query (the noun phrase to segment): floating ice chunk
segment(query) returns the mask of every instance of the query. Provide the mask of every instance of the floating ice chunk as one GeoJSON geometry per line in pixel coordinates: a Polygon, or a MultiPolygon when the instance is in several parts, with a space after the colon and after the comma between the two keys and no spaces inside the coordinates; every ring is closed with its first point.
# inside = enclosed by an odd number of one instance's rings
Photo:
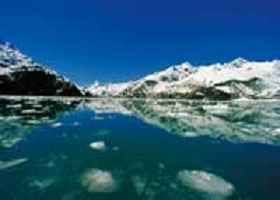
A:
{"type": "Polygon", "coordinates": [[[94,149],[95,150],[105,150],[106,146],[105,142],[103,141],[95,141],[97,142],[93,142],[90,144],[90,148],[94,149]]]}
{"type": "Polygon", "coordinates": [[[47,178],[46,178],[42,180],[33,180],[31,184],[30,185],[31,187],[35,187],[41,190],[44,190],[48,188],[54,184],[57,180],[57,178],[55,177],[49,177],[47,178]]]}
{"type": "Polygon", "coordinates": [[[22,110],[21,113],[24,114],[33,114],[38,112],[34,109],[25,109],[27,110],[22,110]]]}
{"type": "Polygon", "coordinates": [[[16,159],[8,161],[1,161],[0,159],[0,170],[2,170],[17,166],[18,165],[19,165],[28,161],[28,158],[18,158],[20,159],[16,159]]]}
{"type": "Polygon", "coordinates": [[[118,190],[120,185],[118,181],[114,178],[112,174],[108,171],[97,169],[94,168],[86,172],[81,178],[81,183],[83,187],[86,187],[89,192],[100,193],[109,193],[114,192],[118,190]]]}
{"type": "Polygon", "coordinates": [[[276,128],[271,134],[273,135],[271,136],[280,136],[280,128],[276,128]]]}
{"type": "Polygon", "coordinates": [[[22,119],[21,118],[21,116],[17,116],[13,115],[11,116],[7,116],[5,119],[8,121],[14,121],[22,119]]]}
{"type": "Polygon", "coordinates": [[[104,117],[100,116],[96,116],[92,119],[95,120],[97,121],[98,120],[104,120],[104,117]]]}
{"type": "Polygon", "coordinates": [[[51,126],[55,128],[58,127],[62,126],[62,123],[58,122],[57,123],[53,123],[51,126]]]}
{"type": "Polygon", "coordinates": [[[222,178],[216,175],[204,171],[192,170],[194,171],[184,170],[179,172],[177,177],[180,183],[184,186],[186,186],[195,190],[202,193],[210,195],[211,198],[216,199],[223,199],[229,196],[233,193],[234,189],[233,185],[222,178]]]}
{"type": "Polygon", "coordinates": [[[183,136],[191,138],[192,137],[196,137],[199,135],[195,132],[191,131],[187,131],[185,132],[184,132],[183,136]]]}
{"type": "Polygon", "coordinates": [[[20,104],[15,104],[11,105],[6,105],[6,108],[21,108],[23,106],[20,104]]]}
{"type": "Polygon", "coordinates": [[[40,124],[42,122],[38,120],[27,120],[26,123],[29,124],[40,124]]]}
{"type": "Polygon", "coordinates": [[[43,105],[39,104],[35,104],[34,106],[33,104],[33,108],[43,108],[43,105]]]}

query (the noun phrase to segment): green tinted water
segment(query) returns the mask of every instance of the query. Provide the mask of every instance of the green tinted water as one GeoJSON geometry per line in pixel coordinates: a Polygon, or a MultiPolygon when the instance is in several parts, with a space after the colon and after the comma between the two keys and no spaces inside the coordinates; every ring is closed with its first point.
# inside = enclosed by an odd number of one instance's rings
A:
{"type": "Polygon", "coordinates": [[[262,102],[192,102],[188,101],[120,100],[99,99],[87,100],[72,99],[22,98],[13,97],[0,99],[0,186],[1,198],[6,200],[19,199],[85,200],[90,199],[197,199],[277,199],[280,193],[279,187],[280,183],[280,105],[278,101],[262,102]]]}

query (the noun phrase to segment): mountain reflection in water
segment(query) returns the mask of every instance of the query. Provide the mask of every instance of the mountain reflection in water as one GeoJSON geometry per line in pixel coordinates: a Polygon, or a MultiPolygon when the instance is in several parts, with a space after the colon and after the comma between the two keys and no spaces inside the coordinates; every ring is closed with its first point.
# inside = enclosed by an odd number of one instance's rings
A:
{"type": "Polygon", "coordinates": [[[39,125],[43,123],[50,123],[54,121],[57,117],[65,112],[70,110],[76,108],[80,101],[79,100],[63,98],[62,99],[58,98],[30,97],[24,97],[26,98],[18,97],[13,97],[11,98],[0,98],[0,147],[8,148],[13,146],[21,140],[30,130],[35,128],[39,125]]]}
{"type": "Polygon", "coordinates": [[[194,101],[150,100],[136,100],[132,101],[124,100],[116,100],[108,99],[89,102],[88,107],[99,113],[118,113],[135,116],[147,123],[163,129],[170,133],[177,134],[184,137],[193,137],[206,136],[214,138],[224,139],[234,143],[243,142],[252,142],[276,145],[280,145],[280,110],[279,101],[236,101],[226,102],[204,101],[194,101]]]}
{"type": "Polygon", "coordinates": [[[168,100],[112,99],[86,99],[64,98],[30,97],[1,97],[0,105],[0,191],[6,200],[26,199],[31,200],[39,199],[44,200],[84,200],[95,199],[99,200],[124,199],[148,200],[191,199],[197,200],[204,199],[218,200],[233,199],[272,199],[280,194],[277,187],[280,183],[280,163],[279,159],[280,153],[280,105],[278,101],[237,101],[225,102],[168,100]]]}

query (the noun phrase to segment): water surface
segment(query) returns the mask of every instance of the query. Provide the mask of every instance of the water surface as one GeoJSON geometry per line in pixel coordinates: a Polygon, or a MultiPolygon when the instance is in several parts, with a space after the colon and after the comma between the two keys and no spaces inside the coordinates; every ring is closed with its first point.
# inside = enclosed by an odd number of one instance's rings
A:
{"type": "Polygon", "coordinates": [[[148,100],[130,100],[94,99],[90,100],[59,98],[45,98],[7,97],[0,100],[0,191],[5,200],[24,199],[32,200],[38,199],[67,200],[108,199],[209,199],[213,200],[230,199],[278,199],[280,192],[279,188],[280,182],[280,102],[276,101],[230,102],[219,102],[148,100]]]}

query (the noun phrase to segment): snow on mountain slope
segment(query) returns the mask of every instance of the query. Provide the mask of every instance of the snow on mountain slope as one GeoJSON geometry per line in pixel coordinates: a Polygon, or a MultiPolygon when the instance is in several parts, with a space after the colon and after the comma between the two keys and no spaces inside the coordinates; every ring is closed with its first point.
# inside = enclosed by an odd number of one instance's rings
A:
{"type": "Polygon", "coordinates": [[[72,83],[66,78],[56,73],[55,71],[48,69],[32,60],[31,58],[25,55],[18,50],[9,43],[0,40],[0,94],[11,95],[52,95],[75,96],[79,96],[84,95],[83,91],[76,85],[72,83]]]}
{"type": "Polygon", "coordinates": [[[104,96],[102,95],[117,97],[140,97],[173,98],[206,99],[213,99],[224,100],[243,97],[248,98],[270,98],[279,96],[280,88],[280,61],[262,62],[250,62],[241,58],[239,58],[231,62],[223,64],[218,63],[208,66],[200,66],[196,67],[192,66],[188,63],[184,63],[180,65],[170,67],[163,71],[152,74],[138,80],[120,84],[113,84],[105,86],[100,86],[90,87],[87,91],[96,96],[104,96]]]}
{"type": "Polygon", "coordinates": [[[223,64],[217,64],[209,66],[202,66],[198,68],[197,72],[188,77],[177,82],[175,84],[169,85],[165,88],[165,91],[175,91],[181,93],[191,92],[195,89],[190,85],[195,85],[200,88],[210,88],[214,90],[223,92],[226,94],[232,95],[236,97],[250,97],[261,98],[270,97],[277,94],[280,88],[280,61],[264,62],[250,62],[243,59],[237,59],[229,63],[223,64]]]}
{"type": "Polygon", "coordinates": [[[270,78],[273,74],[276,69],[275,67],[279,61],[267,62],[248,62],[244,60],[238,59],[226,64],[219,64],[212,66],[204,66],[200,67],[198,71],[186,80],[182,82],[191,80],[195,81],[200,82],[208,86],[213,86],[216,84],[222,83],[227,81],[234,80],[245,81],[254,78],[260,78],[265,79],[270,78]]]}
{"type": "Polygon", "coordinates": [[[132,88],[135,90],[140,89],[145,84],[148,88],[150,85],[149,89],[154,90],[159,90],[164,87],[164,85],[168,83],[172,83],[187,77],[193,71],[194,71],[189,63],[183,63],[183,64],[175,66],[170,67],[165,70],[158,72],[156,72],[138,80],[120,83],[114,83],[103,85],[101,85],[97,82],[96,82],[86,90],[94,96],[101,96],[120,97],[128,95],[129,94],[124,94],[129,91],[127,90],[132,90],[132,88]]]}
{"type": "Polygon", "coordinates": [[[101,85],[100,86],[98,82],[96,82],[86,90],[93,96],[96,97],[105,96],[103,97],[115,96],[119,96],[121,92],[125,90],[132,82],[122,83],[113,84],[101,85]]]}
{"type": "Polygon", "coordinates": [[[0,41],[0,66],[21,67],[19,66],[35,66],[35,62],[30,58],[23,54],[9,43],[8,42],[0,41]]]}

